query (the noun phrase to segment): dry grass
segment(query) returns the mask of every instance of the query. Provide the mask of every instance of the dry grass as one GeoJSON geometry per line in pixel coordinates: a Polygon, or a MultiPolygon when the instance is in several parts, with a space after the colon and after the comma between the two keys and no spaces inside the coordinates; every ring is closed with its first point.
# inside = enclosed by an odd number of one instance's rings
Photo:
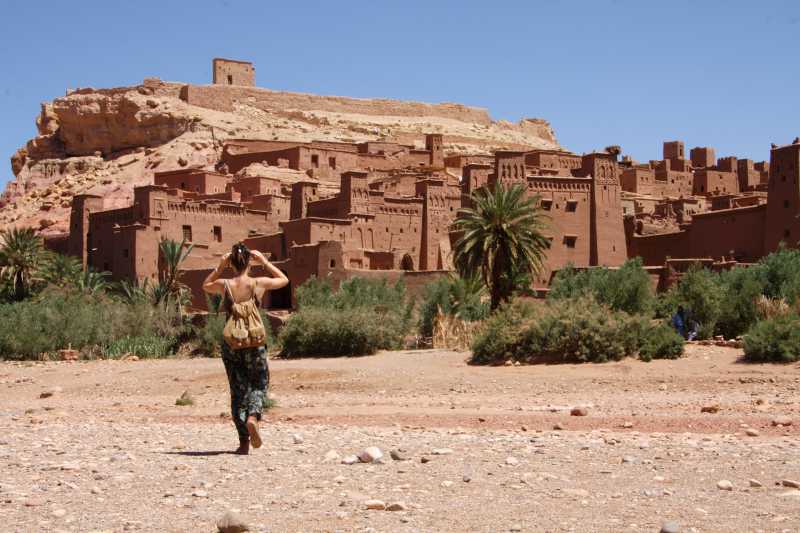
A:
{"type": "Polygon", "coordinates": [[[756,300],[756,306],[758,314],[762,319],[769,319],[790,314],[793,310],[791,306],[783,299],[771,299],[761,294],[756,300]]]}
{"type": "Polygon", "coordinates": [[[465,350],[470,349],[475,334],[481,323],[479,322],[469,322],[444,314],[440,311],[436,317],[432,340],[432,347],[438,349],[465,350]]]}

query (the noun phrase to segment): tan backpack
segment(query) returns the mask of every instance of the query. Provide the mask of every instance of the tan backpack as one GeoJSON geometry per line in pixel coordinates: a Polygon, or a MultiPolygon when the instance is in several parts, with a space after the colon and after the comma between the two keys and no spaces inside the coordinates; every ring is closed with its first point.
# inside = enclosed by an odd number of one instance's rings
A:
{"type": "Polygon", "coordinates": [[[254,292],[250,299],[239,303],[235,302],[227,281],[225,281],[225,296],[229,301],[227,306],[228,316],[223,331],[223,338],[230,348],[235,350],[263,346],[266,342],[266,331],[259,310],[258,302],[254,292]]]}

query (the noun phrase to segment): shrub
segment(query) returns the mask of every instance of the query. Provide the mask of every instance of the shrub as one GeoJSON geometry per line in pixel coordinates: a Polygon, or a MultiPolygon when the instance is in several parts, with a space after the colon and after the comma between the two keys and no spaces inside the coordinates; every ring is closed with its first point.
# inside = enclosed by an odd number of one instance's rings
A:
{"type": "Polygon", "coordinates": [[[112,341],[104,348],[103,353],[105,357],[113,359],[122,357],[130,354],[142,358],[162,358],[173,354],[176,348],[177,340],[172,337],[165,337],[157,336],[152,335],[132,336],[127,336],[112,341]]]}
{"type": "Polygon", "coordinates": [[[795,302],[800,296],[800,250],[786,248],[782,246],[779,250],[766,256],[750,269],[758,279],[764,295],[771,299],[784,299],[789,302],[795,302]]]}
{"type": "Polygon", "coordinates": [[[433,336],[439,314],[465,322],[471,322],[484,319],[488,314],[490,305],[482,300],[484,290],[481,282],[474,280],[468,280],[455,276],[441,278],[426,285],[423,291],[422,302],[420,306],[418,327],[420,335],[427,339],[433,336]]]}
{"type": "Polygon", "coordinates": [[[716,331],[727,338],[733,338],[743,334],[759,319],[757,303],[763,292],[764,286],[757,270],[749,268],[735,268],[721,274],[719,279],[722,290],[719,313],[716,326],[716,331]]]}
{"type": "Polygon", "coordinates": [[[706,339],[713,336],[720,316],[722,299],[724,289],[719,275],[698,266],[693,266],[682,276],[677,284],[660,297],[658,308],[658,316],[669,318],[676,311],[678,306],[682,305],[690,318],[699,324],[698,339],[706,339]]]}
{"type": "Polygon", "coordinates": [[[757,322],[744,336],[744,348],[745,360],[753,362],[773,362],[786,363],[800,360],[800,318],[796,315],[782,315],[757,322]]]}
{"type": "Polygon", "coordinates": [[[281,355],[288,357],[295,357],[305,355],[330,356],[371,354],[380,349],[400,348],[410,328],[413,305],[406,297],[405,288],[401,281],[390,287],[385,279],[378,281],[361,278],[353,278],[341,283],[339,290],[333,291],[326,281],[312,279],[298,289],[298,311],[292,314],[280,334],[281,355]]]}
{"type": "Polygon", "coordinates": [[[187,333],[181,315],[175,310],[143,304],[139,305],[126,304],[119,300],[100,293],[94,294],[51,288],[34,298],[14,304],[0,306],[0,357],[13,358],[38,358],[41,353],[52,352],[70,346],[79,350],[92,346],[107,347],[117,340],[127,337],[154,336],[173,339],[182,338],[187,333]]]}
{"type": "Polygon", "coordinates": [[[599,268],[592,268],[578,271],[572,265],[559,271],[554,279],[547,297],[554,300],[573,299],[588,296],[616,311],[624,311],[630,314],[650,314],[653,303],[653,293],[649,276],[643,266],[641,258],[637,257],[626,261],[619,269],[599,268]]]}
{"type": "Polygon", "coordinates": [[[645,324],[642,318],[632,316],[623,312],[613,311],[590,298],[580,298],[572,300],[555,300],[537,309],[533,304],[518,302],[504,307],[488,320],[473,344],[473,362],[481,364],[499,362],[509,359],[531,362],[559,362],[572,363],[617,360],[637,352],[645,324]]]}
{"type": "Polygon", "coordinates": [[[653,359],[674,359],[678,358],[683,354],[684,348],[684,338],[679,334],[670,326],[662,323],[658,325],[646,327],[642,334],[639,349],[639,358],[645,361],[649,361],[653,359]]]}
{"type": "Polygon", "coordinates": [[[361,355],[373,354],[380,349],[395,349],[402,346],[405,332],[400,315],[389,313],[379,313],[368,307],[364,306],[351,309],[335,310],[314,307],[300,310],[293,314],[280,332],[279,341],[282,348],[281,355],[286,357],[361,355]]]}

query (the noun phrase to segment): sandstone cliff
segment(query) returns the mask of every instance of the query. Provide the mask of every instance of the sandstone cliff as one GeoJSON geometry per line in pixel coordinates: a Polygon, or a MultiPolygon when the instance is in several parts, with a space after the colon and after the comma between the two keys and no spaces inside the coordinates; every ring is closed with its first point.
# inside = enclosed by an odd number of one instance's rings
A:
{"type": "Polygon", "coordinates": [[[495,149],[560,148],[549,124],[542,119],[524,119],[517,124],[491,120],[486,110],[457,104],[430,104],[379,99],[361,99],[292,93],[258,88],[214,85],[198,86],[147,79],[141,85],[108,89],[78,89],[43,105],[37,121],[38,135],[10,157],[14,177],[0,198],[0,226],[35,226],[45,234],[66,231],[72,196],[82,193],[102,194],[109,207],[127,205],[132,199],[133,186],[151,183],[154,172],[190,166],[212,168],[218,160],[222,145],[228,139],[278,139],[292,141],[324,140],[354,142],[381,139],[422,146],[425,133],[442,133],[445,137],[445,150],[449,153],[488,153],[495,149]]]}

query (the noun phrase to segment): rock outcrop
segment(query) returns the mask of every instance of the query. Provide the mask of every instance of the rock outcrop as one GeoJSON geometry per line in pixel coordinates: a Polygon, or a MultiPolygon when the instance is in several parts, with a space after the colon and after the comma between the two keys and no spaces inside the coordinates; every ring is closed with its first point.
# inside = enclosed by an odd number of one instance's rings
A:
{"type": "Polygon", "coordinates": [[[109,207],[130,203],[134,186],[151,183],[154,172],[190,166],[212,168],[218,161],[224,142],[230,139],[257,139],[297,141],[323,140],[353,142],[379,139],[423,146],[424,133],[443,133],[447,153],[488,153],[496,149],[560,148],[551,127],[543,119],[524,119],[516,124],[505,121],[492,121],[486,110],[457,104],[430,104],[379,99],[362,99],[283,92],[252,87],[187,85],[151,78],[136,86],[105,89],[78,89],[43,105],[36,120],[38,135],[10,157],[14,178],[0,197],[0,225],[33,226],[48,234],[66,231],[72,196],[83,193],[103,195],[109,207]]]}

